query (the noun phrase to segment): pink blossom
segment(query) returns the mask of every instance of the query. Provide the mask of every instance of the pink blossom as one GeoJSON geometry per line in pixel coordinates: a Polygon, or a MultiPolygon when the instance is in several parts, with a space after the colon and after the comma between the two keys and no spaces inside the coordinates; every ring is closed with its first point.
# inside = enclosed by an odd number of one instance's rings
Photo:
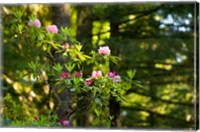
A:
{"type": "Polygon", "coordinates": [[[29,27],[34,26],[35,26],[39,28],[40,26],[41,28],[41,24],[39,19],[36,19],[33,21],[28,22],[28,26],[31,26],[29,27]]]}
{"type": "Polygon", "coordinates": [[[108,75],[113,81],[114,82],[120,82],[121,81],[121,77],[120,76],[115,73],[117,72],[109,72],[108,75]]]}
{"type": "Polygon", "coordinates": [[[109,72],[108,75],[110,77],[114,77],[116,74],[116,72],[112,71],[114,72],[109,72]]]}
{"type": "Polygon", "coordinates": [[[92,74],[92,78],[98,78],[102,76],[102,72],[100,71],[93,71],[92,74]]]}
{"type": "Polygon", "coordinates": [[[56,25],[51,25],[46,28],[47,32],[54,33],[56,33],[54,34],[58,33],[58,29],[56,25]]]}
{"type": "Polygon", "coordinates": [[[61,120],[61,124],[64,126],[69,126],[70,122],[67,120],[61,120]]]}
{"type": "Polygon", "coordinates": [[[70,47],[69,43],[65,43],[63,46],[63,48],[68,49],[70,47]]]}
{"type": "Polygon", "coordinates": [[[98,51],[100,55],[109,55],[111,51],[108,46],[103,46],[105,47],[100,47],[98,51]]]}
{"type": "Polygon", "coordinates": [[[74,75],[76,78],[82,77],[82,72],[75,72],[74,75]]]}
{"type": "Polygon", "coordinates": [[[36,116],[34,116],[34,120],[37,121],[38,121],[38,117],[36,116]]]}
{"type": "Polygon", "coordinates": [[[63,72],[61,75],[62,80],[63,79],[68,78],[70,78],[70,74],[67,72],[63,72]]]}
{"type": "Polygon", "coordinates": [[[93,84],[93,80],[91,79],[87,79],[89,80],[86,80],[85,84],[89,86],[91,86],[93,84]]]}
{"type": "Polygon", "coordinates": [[[121,77],[118,75],[117,75],[112,78],[114,82],[120,82],[121,81],[121,77]]]}

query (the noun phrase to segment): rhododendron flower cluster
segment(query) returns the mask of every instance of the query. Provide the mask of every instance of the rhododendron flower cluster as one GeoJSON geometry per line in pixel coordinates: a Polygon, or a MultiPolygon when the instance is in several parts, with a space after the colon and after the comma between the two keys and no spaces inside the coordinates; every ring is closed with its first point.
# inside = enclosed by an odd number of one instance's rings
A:
{"type": "Polygon", "coordinates": [[[93,71],[91,76],[93,76],[91,78],[87,79],[86,78],[85,84],[89,86],[91,86],[93,83],[93,79],[96,79],[102,77],[102,72],[100,71],[93,71]]]}
{"type": "Polygon", "coordinates": [[[109,77],[113,77],[116,76],[116,72],[109,72],[108,75],[109,77]]]}
{"type": "Polygon", "coordinates": [[[41,23],[39,19],[36,19],[33,21],[28,22],[28,26],[31,26],[29,27],[34,26],[40,28],[41,27],[41,23]]]}
{"type": "Polygon", "coordinates": [[[121,81],[121,77],[120,76],[115,73],[117,72],[109,72],[108,75],[114,82],[120,82],[121,81]]]}
{"type": "Polygon", "coordinates": [[[47,32],[54,33],[54,34],[58,33],[58,29],[56,25],[51,25],[46,28],[47,32]]]}
{"type": "Polygon", "coordinates": [[[117,75],[112,78],[114,82],[121,82],[121,77],[118,75],[117,75]]]}
{"type": "Polygon", "coordinates": [[[38,121],[38,117],[36,116],[34,116],[34,120],[37,121],[38,121]]]}
{"type": "Polygon", "coordinates": [[[93,80],[91,79],[87,79],[85,83],[87,86],[91,86],[93,84],[93,80]]]}
{"type": "Polygon", "coordinates": [[[63,72],[61,75],[62,80],[63,79],[70,78],[70,74],[67,72],[63,72]]]}
{"type": "Polygon", "coordinates": [[[69,126],[70,122],[67,120],[61,120],[61,124],[64,126],[69,126]]]}
{"type": "Polygon", "coordinates": [[[102,76],[102,72],[100,71],[93,71],[92,74],[92,78],[98,78],[102,76]]]}
{"type": "Polygon", "coordinates": [[[109,55],[111,51],[108,46],[103,46],[105,47],[100,47],[98,51],[99,54],[102,55],[109,55]]]}
{"type": "Polygon", "coordinates": [[[82,75],[82,72],[75,72],[74,74],[74,78],[75,77],[77,78],[82,77],[83,73],[82,75]]]}
{"type": "Polygon", "coordinates": [[[68,49],[70,47],[69,43],[65,43],[63,46],[63,48],[68,49]]]}

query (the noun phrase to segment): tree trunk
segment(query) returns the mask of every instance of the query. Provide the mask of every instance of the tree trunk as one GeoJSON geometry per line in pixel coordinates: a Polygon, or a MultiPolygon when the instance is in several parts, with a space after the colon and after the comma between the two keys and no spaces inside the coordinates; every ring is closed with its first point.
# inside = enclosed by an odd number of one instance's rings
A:
{"type": "Polygon", "coordinates": [[[111,127],[120,127],[120,123],[119,119],[120,113],[120,105],[117,101],[116,103],[116,98],[111,95],[110,97],[109,106],[110,110],[109,113],[110,111],[110,116],[114,116],[114,117],[111,121],[111,127]]]}
{"type": "MultiPolygon", "coordinates": [[[[116,97],[115,97],[111,95],[110,96],[109,107],[110,111],[109,111],[111,116],[115,116],[114,117],[111,121],[111,127],[120,127],[120,119],[119,121],[120,113],[120,103],[116,101],[116,97]]],[[[117,37],[119,34],[119,27],[118,23],[110,21],[112,22],[110,22],[111,28],[111,39],[117,37]]],[[[118,50],[116,51],[117,55],[119,55],[119,51],[118,50]]]]}
{"type": "MultiPolygon", "coordinates": [[[[83,50],[85,53],[89,53],[92,49],[92,21],[89,17],[91,10],[91,6],[87,5],[81,6],[83,5],[78,5],[77,7],[76,5],[77,15],[77,22],[76,20],[77,28],[77,33],[76,38],[83,46],[83,50]]],[[[80,114],[81,113],[77,113],[77,122],[78,126],[82,127],[83,126],[89,126],[88,116],[89,114],[89,109],[88,112],[80,114]]],[[[77,105],[80,107],[87,107],[82,105],[84,105],[84,103],[89,104],[91,100],[87,100],[84,98],[85,100],[81,102],[77,100],[77,105]]],[[[84,67],[84,73],[87,74],[87,67],[84,67]]],[[[81,92],[78,96],[79,99],[81,94],[82,96],[82,94],[81,92]]],[[[78,109],[83,109],[81,108],[80,108],[78,109]]]]}
{"type": "MultiPolygon", "coordinates": [[[[154,98],[156,95],[157,89],[155,85],[152,83],[150,83],[150,87],[149,92],[151,96],[150,99],[151,97],[152,102],[155,102],[157,100],[154,98]]],[[[156,121],[156,115],[154,113],[150,113],[148,120],[149,119],[150,126],[153,128],[155,127],[156,121]]],[[[152,107],[154,107],[153,105],[152,107]]]]}
{"type": "MultiPolygon", "coordinates": [[[[59,88],[61,88],[64,84],[59,85],[61,86],[53,86],[55,89],[56,90],[52,92],[56,92],[57,96],[55,98],[54,96],[55,111],[58,116],[60,120],[71,120],[69,116],[72,110],[70,108],[71,100],[71,96],[70,92],[68,88],[63,89],[62,92],[58,93],[59,88]]],[[[59,27],[57,28],[64,27],[69,27],[70,23],[70,6],[69,4],[66,4],[62,5],[52,5],[52,20],[53,24],[57,25],[59,27]]],[[[53,63],[59,62],[57,63],[61,63],[61,65],[67,61],[64,61],[61,54],[54,54],[55,62],[53,63]]]]}
{"type": "Polygon", "coordinates": [[[53,12],[52,18],[52,22],[58,26],[60,28],[61,26],[65,26],[69,27],[70,25],[70,6],[69,4],[66,4],[62,5],[52,5],[52,14],[53,12]]]}
{"type": "Polygon", "coordinates": [[[85,53],[88,53],[93,49],[92,44],[92,20],[89,16],[91,12],[91,6],[87,5],[81,6],[81,5],[76,7],[77,11],[77,40],[83,44],[83,49],[85,53]]]}

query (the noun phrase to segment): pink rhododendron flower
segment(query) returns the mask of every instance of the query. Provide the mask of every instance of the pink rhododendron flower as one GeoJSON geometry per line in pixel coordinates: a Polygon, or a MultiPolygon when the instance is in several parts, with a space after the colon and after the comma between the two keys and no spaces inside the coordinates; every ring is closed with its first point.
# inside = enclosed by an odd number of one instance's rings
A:
{"type": "Polygon", "coordinates": [[[109,55],[111,51],[108,46],[103,46],[105,47],[100,47],[98,51],[99,54],[102,55],[109,55]]]}
{"type": "Polygon", "coordinates": [[[36,116],[34,116],[34,120],[37,121],[38,121],[38,117],[36,116]]]}
{"type": "Polygon", "coordinates": [[[39,19],[36,19],[33,21],[28,22],[28,26],[31,26],[29,27],[34,26],[35,26],[39,28],[40,26],[41,28],[41,24],[39,19]]]}
{"type": "Polygon", "coordinates": [[[116,74],[116,72],[112,71],[114,72],[109,72],[108,75],[110,77],[114,77],[116,74]]]}
{"type": "Polygon", "coordinates": [[[70,122],[67,120],[61,120],[61,124],[64,126],[69,126],[70,122]]]}
{"type": "Polygon", "coordinates": [[[113,81],[114,82],[121,82],[121,77],[120,76],[115,73],[117,72],[109,72],[108,75],[113,81]]]}
{"type": "Polygon", "coordinates": [[[58,29],[56,25],[51,25],[46,28],[47,32],[54,33],[56,33],[54,34],[58,33],[58,29]]]}
{"type": "Polygon", "coordinates": [[[82,72],[75,72],[74,75],[74,77],[79,78],[77,77],[82,77],[82,72]]]}
{"type": "Polygon", "coordinates": [[[98,78],[102,76],[102,72],[100,71],[93,71],[92,74],[92,78],[98,78]]]}
{"type": "Polygon", "coordinates": [[[62,80],[63,79],[68,78],[70,78],[70,74],[67,72],[63,72],[61,75],[62,80]]]}
{"type": "Polygon", "coordinates": [[[62,46],[66,49],[68,49],[70,47],[69,43],[66,43],[62,46]]]}
{"type": "Polygon", "coordinates": [[[89,80],[86,80],[85,84],[89,86],[91,86],[93,84],[93,80],[91,79],[87,79],[89,80]]]}
{"type": "Polygon", "coordinates": [[[120,82],[121,81],[121,77],[118,75],[117,75],[112,78],[114,82],[120,82]]]}

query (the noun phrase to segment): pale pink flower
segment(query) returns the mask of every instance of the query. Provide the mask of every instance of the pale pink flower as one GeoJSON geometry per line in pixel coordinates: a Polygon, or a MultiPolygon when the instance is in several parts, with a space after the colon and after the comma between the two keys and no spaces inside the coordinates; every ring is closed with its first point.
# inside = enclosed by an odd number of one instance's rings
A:
{"type": "Polygon", "coordinates": [[[109,72],[108,75],[113,81],[114,82],[121,82],[121,77],[120,76],[115,73],[117,72],[112,71],[114,72],[109,72]]]}
{"type": "Polygon", "coordinates": [[[63,79],[68,78],[70,78],[70,74],[67,72],[63,72],[61,75],[62,80],[63,79]]]}
{"type": "Polygon", "coordinates": [[[69,126],[70,122],[67,120],[61,120],[61,124],[64,126],[69,126]]]}
{"type": "Polygon", "coordinates": [[[118,75],[117,75],[112,78],[114,82],[121,82],[121,77],[118,75]]]}
{"type": "Polygon", "coordinates": [[[29,27],[34,26],[35,26],[39,28],[40,26],[41,28],[41,24],[39,19],[36,19],[33,21],[28,22],[28,26],[31,26],[29,27]]]}
{"type": "Polygon", "coordinates": [[[100,71],[93,71],[92,74],[92,78],[98,78],[102,76],[102,72],[100,71]]]}
{"type": "Polygon", "coordinates": [[[82,72],[75,72],[74,74],[74,78],[75,77],[77,78],[82,77],[82,72]]]}
{"type": "Polygon", "coordinates": [[[47,32],[54,33],[56,33],[54,34],[58,33],[58,29],[56,25],[51,25],[46,28],[47,32]]]}
{"type": "Polygon", "coordinates": [[[93,84],[93,80],[91,79],[87,79],[89,80],[86,80],[85,84],[89,86],[91,86],[93,84]]]}
{"type": "Polygon", "coordinates": [[[63,46],[63,48],[68,49],[70,47],[69,43],[65,43],[63,46]]]}
{"type": "Polygon", "coordinates": [[[98,51],[99,54],[102,55],[109,55],[111,51],[108,46],[103,46],[105,47],[100,47],[98,51]]]}

